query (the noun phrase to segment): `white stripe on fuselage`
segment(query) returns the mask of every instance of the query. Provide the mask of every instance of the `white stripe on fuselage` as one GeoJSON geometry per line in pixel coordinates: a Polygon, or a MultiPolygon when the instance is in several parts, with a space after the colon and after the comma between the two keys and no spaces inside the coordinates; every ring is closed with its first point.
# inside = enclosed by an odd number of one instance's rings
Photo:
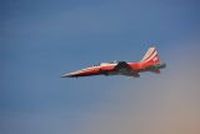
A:
{"type": "Polygon", "coordinates": [[[108,63],[102,63],[101,65],[97,66],[93,66],[79,70],[71,73],[69,74],[74,74],[83,73],[85,71],[92,70],[90,69],[95,69],[107,66],[109,66],[113,65],[113,66],[118,64],[116,63],[112,64],[108,63]]]}

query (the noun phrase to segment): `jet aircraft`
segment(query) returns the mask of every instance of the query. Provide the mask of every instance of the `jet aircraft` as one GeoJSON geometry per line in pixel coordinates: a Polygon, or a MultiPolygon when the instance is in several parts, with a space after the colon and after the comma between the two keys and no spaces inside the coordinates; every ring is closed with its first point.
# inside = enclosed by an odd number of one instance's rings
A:
{"type": "Polygon", "coordinates": [[[160,69],[162,69],[166,67],[166,64],[160,61],[160,56],[159,58],[158,52],[155,47],[150,47],[142,59],[138,62],[134,62],[118,61],[109,62],[105,63],[101,63],[98,65],[94,65],[80,70],[64,74],[63,76],[62,74],[62,78],[67,78],[65,77],[74,78],[87,76],[102,75],[108,76],[115,75],[120,75],[136,77],[140,77],[140,73],[145,72],[151,72],[159,74],[160,73],[160,69]]]}

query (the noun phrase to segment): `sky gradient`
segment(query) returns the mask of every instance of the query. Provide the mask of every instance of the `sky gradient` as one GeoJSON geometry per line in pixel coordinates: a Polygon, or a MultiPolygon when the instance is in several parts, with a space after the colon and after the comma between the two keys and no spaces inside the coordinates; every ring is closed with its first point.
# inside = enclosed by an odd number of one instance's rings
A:
{"type": "Polygon", "coordinates": [[[200,133],[199,123],[200,125],[200,92],[199,88],[200,70],[199,54],[200,46],[200,3],[196,0],[137,0],[133,1],[129,0],[104,0],[100,1],[96,0],[85,0],[84,2],[80,0],[33,0],[26,1],[24,0],[8,0],[0,2],[1,9],[0,34],[0,67],[1,71],[0,90],[0,133],[5,134],[82,134],[134,134],[195,134],[200,133]],[[152,43],[157,47],[163,60],[167,63],[167,68],[159,75],[149,73],[143,74],[141,78],[137,79],[127,78],[122,76],[106,77],[102,76],[77,79],[61,79],[60,76],[64,73],[102,62],[116,60],[136,61],[141,59],[145,52],[152,43]]]}

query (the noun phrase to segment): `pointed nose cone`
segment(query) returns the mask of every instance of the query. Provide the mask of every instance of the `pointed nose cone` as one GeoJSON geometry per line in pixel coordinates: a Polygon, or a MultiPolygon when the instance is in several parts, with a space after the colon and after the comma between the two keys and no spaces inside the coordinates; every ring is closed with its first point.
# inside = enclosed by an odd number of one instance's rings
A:
{"type": "Polygon", "coordinates": [[[63,78],[69,78],[74,77],[74,75],[70,73],[65,73],[67,74],[64,74],[60,77],[63,78]]]}

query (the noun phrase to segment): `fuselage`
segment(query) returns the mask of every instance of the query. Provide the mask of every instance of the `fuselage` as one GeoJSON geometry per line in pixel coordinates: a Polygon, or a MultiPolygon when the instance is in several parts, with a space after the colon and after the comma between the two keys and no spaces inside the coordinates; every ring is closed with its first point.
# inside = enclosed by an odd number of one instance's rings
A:
{"type": "Polygon", "coordinates": [[[148,71],[156,73],[160,73],[160,69],[165,68],[166,66],[166,64],[160,62],[160,57],[159,59],[158,53],[155,47],[151,47],[153,48],[149,48],[147,52],[141,61],[137,62],[133,62],[117,61],[105,63],[103,63],[89,67],[76,71],[69,73],[63,75],[62,77],[80,77],[84,76],[101,75],[107,75],[105,76],[114,75],[121,75],[137,77],[141,76],[139,74],[139,73],[148,71]]]}
{"type": "Polygon", "coordinates": [[[130,69],[124,68],[120,68],[122,69],[116,70],[115,68],[117,64],[118,63],[103,63],[99,65],[95,66],[88,67],[77,71],[72,72],[67,75],[69,77],[79,77],[84,76],[101,75],[107,75],[105,76],[112,75],[120,75],[133,76],[137,77],[139,73],[149,71],[154,71],[153,68],[155,68],[155,70],[158,70],[165,67],[165,64],[161,64],[153,65],[147,63],[141,62],[128,62],[127,64],[129,65],[130,69]]]}

